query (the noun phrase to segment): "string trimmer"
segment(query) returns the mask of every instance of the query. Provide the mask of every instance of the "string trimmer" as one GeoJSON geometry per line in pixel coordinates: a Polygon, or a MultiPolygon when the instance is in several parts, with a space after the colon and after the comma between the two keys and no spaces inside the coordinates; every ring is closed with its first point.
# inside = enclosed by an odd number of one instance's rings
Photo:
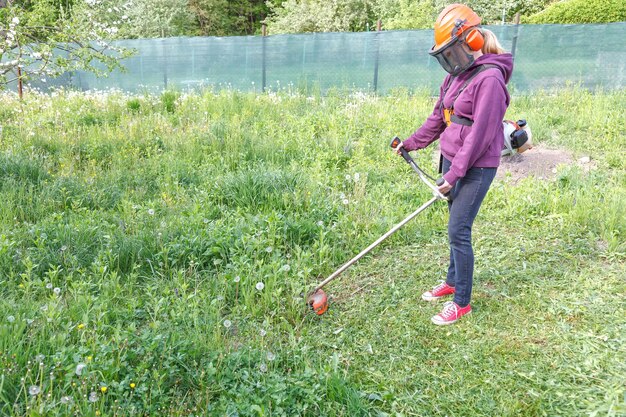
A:
{"type": "MultiPolygon", "coordinates": [[[[307,299],[307,303],[317,315],[322,315],[328,310],[328,299],[327,294],[321,289],[332,281],[386,239],[431,205],[438,200],[450,200],[450,194],[444,195],[436,188],[444,183],[443,178],[436,179],[434,184],[429,180],[435,180],[425,173],[414,161],[406,149],[400,148],[401,154],[404,159],[419,176],[419,178],[433,191],[433,198],[424,204],[362,251],[334,272],[327,278],[316,286],[307,299]]],[[[402,142],[399,138],[395,136],[390,145],[394,150],[402,142]]]]}

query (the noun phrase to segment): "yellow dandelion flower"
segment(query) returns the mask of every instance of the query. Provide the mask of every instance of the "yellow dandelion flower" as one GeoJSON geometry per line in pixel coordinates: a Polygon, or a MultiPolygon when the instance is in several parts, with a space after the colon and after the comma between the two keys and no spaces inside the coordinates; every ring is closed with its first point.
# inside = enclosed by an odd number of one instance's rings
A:
{"type": "Polygon", "coordinates": [[[133,389],[136,387],[136,384],[132,382],[130,384],[130,388],[133,389]]]}
{"type": "Polygon", "coordinates": [[[102,386],[101,389],[101,391],[103,394],[107,392],[107,388],[106,386],[102,386]]]}
{"type": "Polygon", "coordinates": [[[95,415],[98,416],[100,415],[100,411],[98,410],[96,410],[95,415]]]}
{"type": "Polygon", "coordinates": [[[93,357],[92,356],[88,356],[87,359],[87,361],[92,361],[93,359],[93,357]]]}
{"type": "Polygon", "coordinates": [[[78,329],[82,329],[86,326],[82,323],[81,323],[77,326],[78,329]]]}

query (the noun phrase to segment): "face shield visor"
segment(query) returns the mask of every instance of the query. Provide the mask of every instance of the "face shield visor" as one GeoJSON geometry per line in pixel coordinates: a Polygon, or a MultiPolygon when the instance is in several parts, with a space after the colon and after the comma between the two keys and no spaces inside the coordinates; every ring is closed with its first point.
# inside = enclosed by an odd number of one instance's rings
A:
{"type": "Polygon", "coordinates": [[[464,40],[458,37],[454,37],[451,41],[438,49],[435,50],[436,44],[431,50],[430,55],[436,58],[445,71],[454,76],[458,75],[474,63],[474,58],[469,48],[465,43],[464,40]]]}

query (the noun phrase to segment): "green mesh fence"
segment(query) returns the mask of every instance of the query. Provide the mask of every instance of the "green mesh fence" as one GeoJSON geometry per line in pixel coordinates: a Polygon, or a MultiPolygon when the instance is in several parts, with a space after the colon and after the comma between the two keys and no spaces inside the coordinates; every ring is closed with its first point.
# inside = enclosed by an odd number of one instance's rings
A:
{"type": "MultiPolygon", "coordinates": [[[[254,37],[206,37],[151,39],[120,41],[117,45],[136,50],[136,55],[124,61],[126,72],[115,72],[105,79],[83,72],[71,73],[45,84],[33,82],[33,87],[49,88],[50,84],[76,88],[82,90],[115,88],[130,92],[159,91],[166,89],[228,88],[249,91],[288,89],[324,93],[332,88],[363,90],[387,94],[395,88],[426,89],[435,93],[445,73],[428,53],[433,41],[433,32],[427,30],[352,33],[324,33],[254,37]]],[[[514,91],[528,91],[553,88],[571,82],[592,89],[623,88],[626,84],[626,22],[607,24],[581,25],[548,25],[488,26],[498,37],[505,48],[515,54],[515,68],[510,87],[514,91]]]]}

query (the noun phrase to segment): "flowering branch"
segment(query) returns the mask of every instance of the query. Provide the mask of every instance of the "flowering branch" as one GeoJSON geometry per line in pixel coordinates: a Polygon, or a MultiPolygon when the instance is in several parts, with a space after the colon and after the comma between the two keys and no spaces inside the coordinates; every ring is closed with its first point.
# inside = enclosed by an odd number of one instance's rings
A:
{"type": "Polygon", "coordinates": [[[115,34],[119,30],[106,24],[98,17],[109,17],[97,9],[104,3],[97,0],[81,0],[73,9],[63,10],[56,22],[44,24],[32,24],[30,12],[11,0],[0,0],[0,89],[15,80],[38,79],[45,82],[47,77],[55,77],[69,71],[84,70],[92,72],[99,76],[104,76],[115,69],[122,68],[120,60],[131,55],[131,51],[117,47],[105,40],[115,34]]]}

